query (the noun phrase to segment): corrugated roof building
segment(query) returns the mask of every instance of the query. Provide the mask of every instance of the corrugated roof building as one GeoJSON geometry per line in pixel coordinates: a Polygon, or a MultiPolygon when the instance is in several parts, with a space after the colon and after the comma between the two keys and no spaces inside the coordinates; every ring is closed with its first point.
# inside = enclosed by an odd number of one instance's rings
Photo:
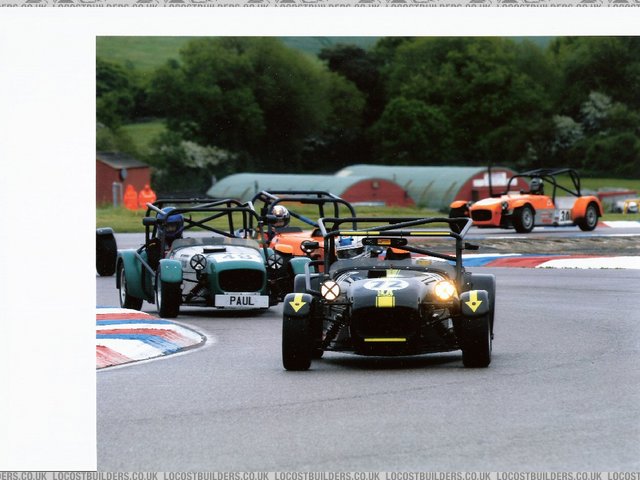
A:
{"type": "MultiPolygon", "coordinates": [[[[405,190],[413,200],[416,205],[437,210],[447,211],[451,202],[455,200],[476,201],[490,196],[489,189],[489,175],[486,167],[440,166],[393,166],[357,164],[345,168],[336,173],[336,178],[340,179],[365,176],[371,176],[388,180],[397,184],[405,190]]],[[[491,182],[495,192],[504,189],[508,180],[516,172],[504,167],[492,167],[491,182]]],[[[516,188],[527,188],[526,184],[523,179],[518,179],[520,183],[516,188]]]]}
{"type": "Polygon", "coordinates": [[[244,201],[248,201],[258,192],[264,190],[314,190],[330,192],[352,203],[383,203],[390,206],[408,206],[413,205],[413,201],[406,191],[391,180],[372,176],[349,176],[339,177],[331,175],[285,174],[240,173],[228,176],[220,180],[207,191],[207,195],[219,198],[234,198],[244,201]]]}

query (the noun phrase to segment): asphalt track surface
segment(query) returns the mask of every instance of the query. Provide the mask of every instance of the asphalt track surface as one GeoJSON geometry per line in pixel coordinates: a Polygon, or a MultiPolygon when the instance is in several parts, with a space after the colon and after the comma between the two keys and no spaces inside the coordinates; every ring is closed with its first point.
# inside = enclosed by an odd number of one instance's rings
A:
{"type": "MultiPolygon", "coordinates": [[[[182,312],[176,321],[207,336],[206,345],[183,354],[97,371],[97,451],[99,471],[435,471],[458,470],[512,471],[637,471],[640,466],[640,370],[637,365],[640,346],[640,270],[561,270],[506,268],[500,269],[477,268],[497,275],[498,288],[493,362],[488,369],[463,369],[459,352],[399,358],[370,358],[329,352],[307,372],[286,372],[281,365],[281,305],[259,316],[192,309],[182,312]]],[[[97,304],[117,305],[114,277],[97,278],[97,304]]],[[[145,303],[142,310],[155,313],[155,306],[145,303]]]]}

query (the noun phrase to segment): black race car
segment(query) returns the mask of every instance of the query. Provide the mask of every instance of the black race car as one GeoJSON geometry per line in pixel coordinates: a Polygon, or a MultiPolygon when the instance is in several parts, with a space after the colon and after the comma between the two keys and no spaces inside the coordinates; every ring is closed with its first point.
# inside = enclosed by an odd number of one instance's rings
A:
{"type": "Polygon", "coordinates": [[[478,249],[463,240],[472,222],[467,218],[322,218],[318,223],[323,236],[325,258],[308,263],[304,275],[295,276],[294,291],[285,297],[283,315],[282,358],[286,370],[308,370],[313,359],[320,358],[325,351],[350,352],[361,355],[392,356],[461,350],[464,367],[487,367],[491,361],[496,285],[494,275],[465,272],[462,261],[462,249],[478,249]],[[340,258],[341,247],[349,242],[357,248],[355,256],[340,258]],[[442,242],[449,251],[455,249],[455,255],[442,252],[442,242]],[[313,273],[321,265],[324,273],[313,273]],[[447,228],[432,229],[439,225],[447,228]]]}

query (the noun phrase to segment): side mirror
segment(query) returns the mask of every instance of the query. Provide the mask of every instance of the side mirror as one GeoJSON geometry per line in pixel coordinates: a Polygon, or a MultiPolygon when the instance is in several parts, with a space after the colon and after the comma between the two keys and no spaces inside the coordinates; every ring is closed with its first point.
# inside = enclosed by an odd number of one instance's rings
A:
{"type": "Polygon", "coordinates": [[[144,226],[153,226],[157,224],[157,219],[154,217],[143,217],[142,222],[144,226]]]}
{"type": "Polygon", "coordinates": [[[306,240],[302,242],[301,242],[300,246],[301,250],[307,254],[311,253],[315,250],[319,248],[319,242],[310,240],[306,240]]]}
{"type": "Polygon", "coordinates": [[[268,225],[273,225],[277,223],[279,218],[274,215],[268,214],[269,215],[265,215],[265,220],[268,225]]]}

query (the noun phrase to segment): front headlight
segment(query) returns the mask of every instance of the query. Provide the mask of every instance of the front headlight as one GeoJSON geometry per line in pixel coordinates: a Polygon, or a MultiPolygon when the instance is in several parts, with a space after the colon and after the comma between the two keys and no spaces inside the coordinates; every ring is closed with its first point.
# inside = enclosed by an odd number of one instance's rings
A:
{"type": "Polygon", "coordinates": [[[340,288],[337,282],[330,280],[326,280],[321,286],[320,291],[323,298],[328,301],[334,301],[339,297],[340,293],[340,288]]]}
{"type": "Polygon", "coordinates": [[[434,291],[436,297],[443,301],[448,301],[453,298],[456,293],[456,289],[453,283],[446,280],[442,280],[435,284],[434,291]]]}
{"type": "Polygon", "coordinates": [[[207,261],[205,256],[201,254],[195,254],[190,260],[190,267],[197,272],[200,272],[205,269],[206,265],[207,265],[207,261]]]}

